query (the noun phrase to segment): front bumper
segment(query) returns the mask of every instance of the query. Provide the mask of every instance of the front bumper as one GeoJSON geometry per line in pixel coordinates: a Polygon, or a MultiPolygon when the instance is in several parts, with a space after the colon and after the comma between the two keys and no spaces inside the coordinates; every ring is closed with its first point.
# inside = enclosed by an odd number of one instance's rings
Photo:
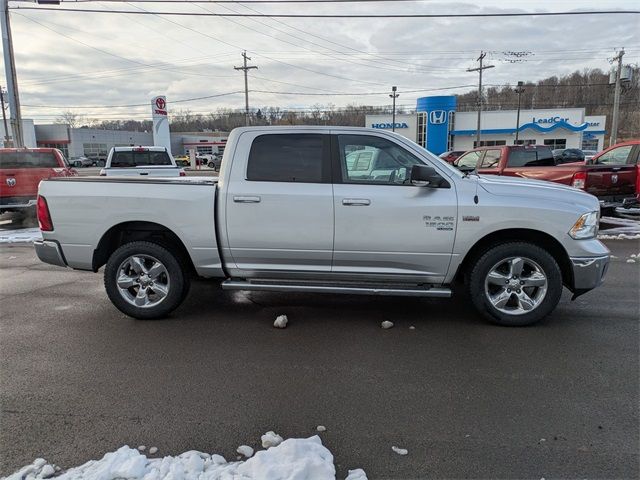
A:
{"type": "Polygon", "coordinates": [[[590,290],[599,286],[603,283],[610,261],[610,255],[606,255],[593,257],[570,257],[573,271],[573,286],[574,298],[590,290]]]}
{"type": "Polygon", "coordinates": [[[45,241],[38,241],[34,242],[34,245],[38,258],[43,262],[58,266],[67,267],[67,265],[59,245],[57,242],[49,241],[43,240],[45,241]]]}

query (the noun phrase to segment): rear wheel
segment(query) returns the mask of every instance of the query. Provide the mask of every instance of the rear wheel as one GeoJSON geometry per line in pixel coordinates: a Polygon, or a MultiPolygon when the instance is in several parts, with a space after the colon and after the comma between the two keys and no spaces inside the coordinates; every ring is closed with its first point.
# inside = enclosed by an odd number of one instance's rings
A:
{"type": "Polygon", "coordinates": [[[549,314],[559,302],[562,291],[562,277],[560,269],[554,258],[545,250],[535,245],[524,242],[514,242],[495,246],[480,256],[472,268],[469,277],[469,292],[474,306],[485,318],[497,324],[509,326],[523,326],[535,323],[549,314]]]}
{"type": "Polygon", "coordinates": [[[138,319],[155,319],[164,317],[180,305],[188,293],[189,287],[189,278],[186,272],[182,267],[177,257],[165,248],[155,243],[140,241],[136,241],[121,246],[112,254],[107,262],[104,275],[105,288],[110,299],[115,306],[125,314],[138,319]]]}

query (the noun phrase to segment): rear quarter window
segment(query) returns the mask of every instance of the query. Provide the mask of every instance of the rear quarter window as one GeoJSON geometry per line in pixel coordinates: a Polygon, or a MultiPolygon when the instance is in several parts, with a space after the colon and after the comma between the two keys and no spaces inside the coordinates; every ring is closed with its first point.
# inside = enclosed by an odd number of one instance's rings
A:
{"type": "Polygon", "coordinates": [[[21,152],[0,152],[0,169],[34,168],[57,168],[61,167],[56,156],[53,152],[35,152],[23,151],[21,152]]]}
{"type": "Polygon", "coordinates": [[[162,151],[158,152],[154,151],[143,151],[139,152],[133,151],[115,151],[111,161],[111,167],[118,168],[123,168],[145,166],[172,166],[171,160],[167,152],[162,151]]]}

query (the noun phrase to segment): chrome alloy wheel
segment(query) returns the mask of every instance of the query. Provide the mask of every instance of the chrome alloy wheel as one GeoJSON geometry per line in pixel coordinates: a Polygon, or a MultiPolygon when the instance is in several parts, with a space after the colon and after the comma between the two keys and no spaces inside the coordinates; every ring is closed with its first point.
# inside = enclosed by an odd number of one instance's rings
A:
{"type": "Polygon", "coordinates": [[[129,303],[135,307],[146,308],[154,307],[161,303],[169,293],[170,283],[170,278],[167,269],[160,261],[153,257],[148,255],[133,255],[126,258],[120,265],[118,269],[118,276],[116,281],[120,295],[129,303]]]}
{"type": "Polygon", "coordinates": [[[520,315],[528,313],[536,309],[543,301],[547,293],[548,282],[545,274],[541,267],[534,261],[525,257],[509,257],[498,262],[490,269],[485,281],[485,294],[491,304],[500,312],[511,315],[520,315]]]}

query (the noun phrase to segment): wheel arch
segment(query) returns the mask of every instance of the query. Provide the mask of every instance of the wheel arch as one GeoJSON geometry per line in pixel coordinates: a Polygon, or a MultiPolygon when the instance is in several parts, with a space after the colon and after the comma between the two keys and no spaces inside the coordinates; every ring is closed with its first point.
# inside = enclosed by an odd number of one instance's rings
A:
{"type": "Polygon", "coordinates": [[[517,241],[532,243],[544,249],[551,254],[558,264],[560,268],[564,285],[573,291],[574,282],[572,265],[568,253],[559,241],[552,236],[544,232],[532,229],[517,228],[515,229],[505,229],[494,231],[479,239],[467,253],[459,266],[454,279],[458,281],[466,281],[466,276],[475,260],[492,247],[505,243],[517,241]]]}
{"type": "Polygon", "coordinates": [[[113,226],[103,234],[96,248],[93,253],[92,264],[93,271],[96,272],[105,264],[113,252],[122,245],[135,241],[146,241],[158,244],[168,249],[176,254],[181,262],[186,266],[189,274],[195,273],[195,267],[186,247],[180,239],[172,230],[158,223],[145,221],[126,221],[113,226]]]}

